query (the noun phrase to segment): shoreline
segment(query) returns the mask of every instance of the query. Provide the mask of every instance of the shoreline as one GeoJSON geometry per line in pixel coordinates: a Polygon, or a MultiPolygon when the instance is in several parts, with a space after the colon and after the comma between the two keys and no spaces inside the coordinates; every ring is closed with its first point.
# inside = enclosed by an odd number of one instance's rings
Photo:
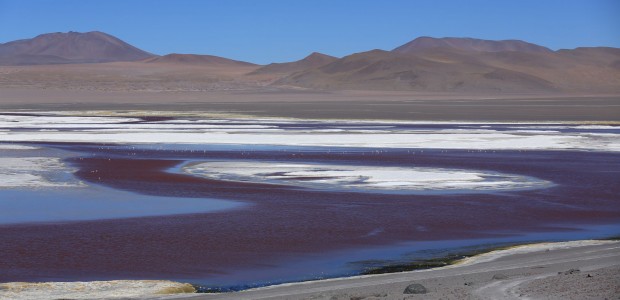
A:
{"type": "MultiPolygon", "coordinates": [[[[418,281],[440,278],[433,273],[453,273],[457,277],[464,277],[477,273],[460,270],[486,264],[492,265],[482,273],[498,273],[489,277],[490,281],[497,280],[505,280],[513,276],[502,274],[508,270],[493,265],[496,261],[513,257],[518,257],[518,263],[511,265],[509,269],[518,269],[520,264],[533,269],[542,269],[546,266],[528,266],[527,260],[531,256],[542,253],[547,254],[564,251],[580,252],[582,248],[612,247],[615,255],[608,255],[603,258],[612,258],[609,266],[597,265],[597,268],[588,271],[594,271],[600,268],[615,266],[620,272],[620,260],[615,259],[620,256],[620,240],[614,238],[594,240],[579,240],[560,242],[549,242],[531,243],[490,249],[474,256],[463,258],[445,266],[440,267],[400,272],[352,276],[279,284],[233,292],[219,293],[211,293],[199,295],[184,295],[180,297],[166,297],[166,299],[179,299],[183,298],[208,300],[209,299],[365,299],[461,299],[456,295],[431,295],[432,293],[416,296],[403,295],[402,290],[397,289],[392,293],[383,291],[377,292],[377,286],[394,284],[407,286],[409,276],[419,277],[418,281]],[[366,289],[366,295],[362,292],[355,293],[358,289],[362,290],[366,289]],[[371,282],[363,285],[364,281],[371,282]]],[[[568,261],[563,261],[566,270],[556,275],[569,275],[581,273],[579,269],[573,269],[568,261]]],[[[529,274],[533,281],[552,276],[548,274],[544,276],[529,274]]],[[[472,286],[474,282],[467,282],[468,278],[461,278],[465,287],[472,286]]],[[[584,295],[575,290],[576,300],[584,295]]],[[[494,294],[491,298],[481,297],[483,299],[496,299],[500,295],[494,294]]],[[[620,280],[616,280],[617,285],[615,289],[620,291],[620,280]]],[[[589,248],[584,254],[595,252],[589,248]]],[[[546,262],[535,261],[542,265],[546,262]]]]}
{"type": "Polygon", "coordinates": [[[620,125],[620,120],[614,119],[565,119],[551,120],[529,119],[503,119],[473,120],[465,118],[461,119],[443,119],[429,118],[425,119],[387,118],[375,118],[369,117],[361,118],[306,116],[266,115],[247,113],[230,110],[144,110],[127,108],[119,109],[91,109],[79,110],[58,108],[53,110],[43,110],[31,108],[16,108],[0,113],[0,115],[15,116],[21,116],[25,115],[32,116],[61,117],[90,117],[113,118],[131,118],[142,119],[138,123],[157,121],[176,121],[180,120],[207,121],[227,120],[244,122],[249,121],[258,122],[256,124],[276,122],[301,122],[324,123],[340,123],[344,125],[351,123],[367,123],[371,125],[473,125],[481,124],[488,125],[554,125],[571,126],[594,125],[609,126],[620,125]]]}
{"type": "MultiPolygon", "coordinates": [[[[87,299],[111,299],[115,298],[132,299],[281,299],[323,299],[327,292],[340,293],[345,289],[347,297],[359,289],[364,290],[370,286],[372,291],[376,285],[402,285],[410,281],[407,277],[417,277],[419,282],[443,277],[435,274],[447,273],[452,276],[463,277],[461,281],[467,281],[467,275],[478,274],[469,270],[485,266],[482,273],[495,273],[503,275],[491,277],[491,280],[505,280],[512,276],[503,274],[512,269],[527,267],[533,263],[528,261],[536,255],[557,253],[556,257],[549,257],[544,261],[534,260],[534,264],[541,264],[541,266],[529,267],[542,269],[553,261],[558,259],[566,265],[566,275],[582,272],[570,266],[569,259],[560,260],[565,256],[565,252],[579,252],[577,259],[613,258],[609,263],[595,265],[601,268],[589,270],[593,272],[606,267],[620,266],[620,260],[614,259],[620,256],[620,239],[613,237],[606,239],[531,243],[481,250],[479,254],[454,260],[450,256],[442,258],[452,262],[440,267],[418,269],[409,271],[359,275],[277,284],[229,292],[200,292],[200,285],[166,280],[123,280],[76,282],[16,282],[0,283],[0,296],[15,300],[26,299],[47,299],[51,295],[58,298],[87,299]],[[599,250],[599,248],[610,248],[612,253],[591,258],[587,255],[599,250]],[[515,257],[517,262],[511,262],[508,268],[501,266],[500,261],[515,257]],[[310,297],[318,290],[316,286],[321,286],[318,298],[310,297]]],[[[392,299],[392,293],[377,293],[387,297],[374,297],[378,299],[392,299]]],[[[532,281],[552,276],[537,275],[532,281]]],[[[402,298],[402,292],[395,290],[395,294],[402,298]]],[[[464,287],[471,285],[465,282],[464,287]]],[[[617,285],[620,289],[620,280],[617,285]]]]}
{"type": "MultiPolygon", "coordinates": [[[[446,265],[435,267],[422,267],[406,271],[399,271],[368,274],[362,274],[342,277],[338,277],[277,284],[229,292],[223,292],[219,294],[227,294],[238,292],[244,292],[275,288],[282,286],[289,286],[314,283],[355,279],[376,278],[387,275],[400,274],[434,271],[463,267],[485,262],[490,262],[503,257],[518,254],[526,254],[547,249],[551,250],[564,249],[587,246],[595,246],[616,243],[620,244],[620,238],[610,238],[606,239],[593,239],[553,242],[537,242],[486,248],[482,248],[476,251],[478,253],[470,256],[466,254],[457,254],[426,260],[421,260],[420,265],[427,261],[445,261],[446,265]],[[452,259],[454,255],[463,257],[459,259],[452,259]]],[[[203,292],[203,294],[218,294],[217,292],[203,292]]]]}

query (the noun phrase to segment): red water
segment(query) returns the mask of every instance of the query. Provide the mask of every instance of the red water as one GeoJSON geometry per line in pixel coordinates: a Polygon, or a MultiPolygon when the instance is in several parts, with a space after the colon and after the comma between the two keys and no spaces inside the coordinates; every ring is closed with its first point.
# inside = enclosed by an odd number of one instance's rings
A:
{"type": "MultiPolygon", "coordinates": [[[[88,151],[98,152],[96,156],[87,156],[70,161],[80,169],[76,174],[83,181],[150,195],[244,200],[248,205],[241,209],[215,213],[51,224],[25,224],[0,227],[0,282],[137,278],[197,278],[207,280],[238,269],[248,269],[282,265],[290,258],[310,253],[322,253],[326,255],[338,249],[355,249],[376,245],[388,245],[403,241],[426,241],[508,236],[508,232],[534,232],[560,230],[553,224],[564,224],[567,230],[586,224],[618,224],[620,219],[620,186],[619,182],[620,156],[616,154],[588,152],[533,152],[501,151],[494,154],[459,151],[426,151],[415,156],[395,150],[375,156],[352,154],[303,153],[303,161],[343,161],[360,164],[405,165],[479,169],[532,176],[553,182],[557,185],[548,189],[506,192],[494,194],[440,195],[392,195],[326,192],[295,189],[282,186],[216,181],[165,171],[181,163],[183,154],[153,153],[129,157],[124,151],[106,152],[93,148],[88,151]]],[[[290,153],[282,154],[258,151],[250,156],[235,152],[214,152],[205,154],[209,158],[279,159],[285,161],[300,161],[290,153]]]]}

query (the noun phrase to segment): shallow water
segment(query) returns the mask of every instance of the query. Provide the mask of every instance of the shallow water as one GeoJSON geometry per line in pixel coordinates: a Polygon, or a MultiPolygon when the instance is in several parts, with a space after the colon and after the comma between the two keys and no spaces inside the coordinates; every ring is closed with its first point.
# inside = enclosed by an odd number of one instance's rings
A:
{"type": "Polygon", "coordinates": [[[32,190],[0,190],[0,225],[37,222],[52,223],[77,221],[141,217],[196,213],[206,213],[233,209],[244,205],[235,201],[199,198],[159,197],[141,195],[137,193],[120,191],[102,186],[88,186],[90,187],[60,189],[32,190]]]}

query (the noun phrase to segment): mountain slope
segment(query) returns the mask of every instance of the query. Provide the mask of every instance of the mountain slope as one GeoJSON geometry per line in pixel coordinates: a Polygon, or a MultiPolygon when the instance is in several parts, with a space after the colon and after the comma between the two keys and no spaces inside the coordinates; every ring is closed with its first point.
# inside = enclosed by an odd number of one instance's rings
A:
{"type": "Polygon", "coordinates": [[[260,68],[250,74],[281,74],[292,73],[308,69],[322,66],[335,61],[339,58],[316,52],[314,52],[302,59],[297,61],[285,63],[272,63],[260,68]]]}
{"type": "Polygon", "coordinates": [[[43,34],[31,39],[18,40],[2,44],[0,44],[0,64],[11,65],[47,64],[70,63],[89,63],[123,61],[133,61],[145,59],[153,56],[153,55],[137,48],[111,35],[102,32],[94,31],[93,32],[81,33],[76,32],[43,34]]]}
{"type": "Polygon", "coordinates": [[[276,84],[298,86],[319,89],[367,89],[390,90],[451,91],[517,91],[525,89],[535,91],[551,91],[555,89],[552,83],[535,76],[506,69],[487,66],[479,63],[475,60],[467,60],[455,59],[447,61],[411,55],[406,55],[378,50],[354,54],[322,67],[293,74],[279,80],[276,84]]]}

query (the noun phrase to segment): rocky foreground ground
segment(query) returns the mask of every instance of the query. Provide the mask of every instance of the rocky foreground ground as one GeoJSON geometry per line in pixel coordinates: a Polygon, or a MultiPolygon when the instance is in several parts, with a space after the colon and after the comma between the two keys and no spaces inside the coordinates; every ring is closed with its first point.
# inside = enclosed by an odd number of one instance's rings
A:
{"type": "Polygon", "coordinates": [[[339,279],[277,286],[236,293],[193,296],[188,299],[327,299],[331,300],[378,299],[620,299],[620,241],[576,241],[563,243],[529,245],[484,254],[467,260],[459,264],[444,268],[429,270],[339,279]]]}

